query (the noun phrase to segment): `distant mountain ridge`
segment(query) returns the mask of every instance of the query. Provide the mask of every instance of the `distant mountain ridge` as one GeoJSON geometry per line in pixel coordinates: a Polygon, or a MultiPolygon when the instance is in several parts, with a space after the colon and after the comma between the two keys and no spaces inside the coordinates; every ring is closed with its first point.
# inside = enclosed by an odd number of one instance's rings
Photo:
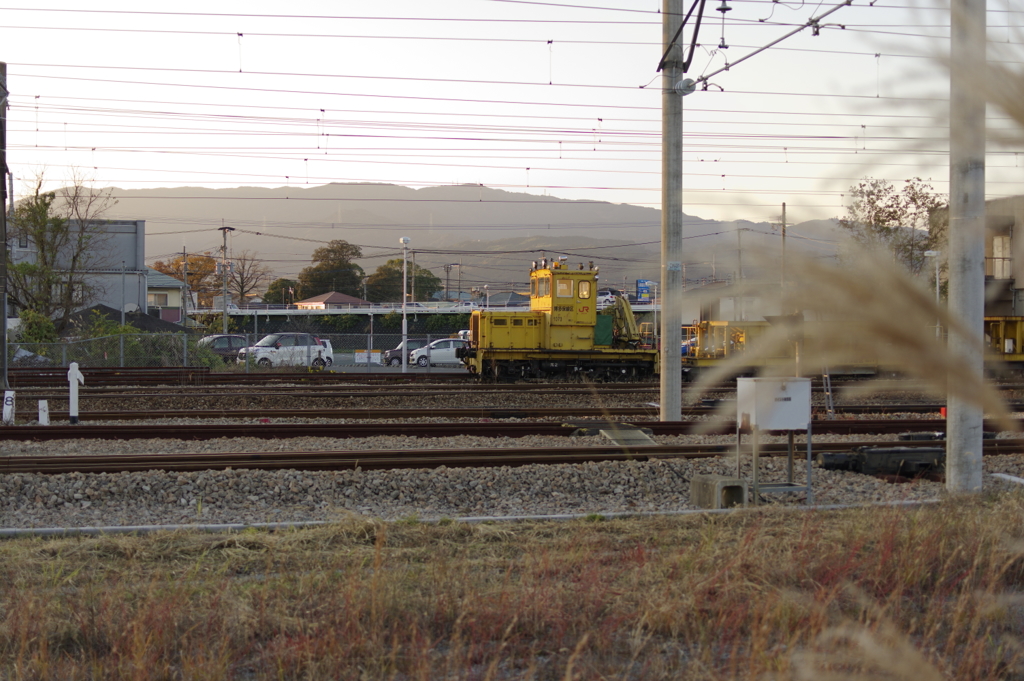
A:
{"type": "MultiPolygon", "coordinates": [[[[279,276],[292,276],[309,263],[309,256],[320,243],[340,238],[363,247],[364,258],[360,263],[369,273],[389,258],[401,257],[399,237],[408,236],[418,264],[453,282],[461,270],[463,287],[526,282],[528,263],[541,255],[569,254],[571,262],[593,260],[610,284],[660,278],[660,209],[593,201],[577,201],[470,185],[435,186],[418,189],[386,184],[334,183],[325,185],[269,188],[245,187],[218,189],[191,187],[151,189],[111,189],[118,203],[106,217],[147,220],[147,259],[166,259],[186,248],[190,253],[217,250],[221,243],[220,225],[233,227],[231,251],[251,250],[261,255],[279,276]]],[[[782,249],[780,234],[768,223],[713,221],[687,215],[684,219],[684,243],[688,279],[719,276],[737,269],[739,248],[764,253],[782,249]]],[[[834,221],[814,221],[791,226],[788,248],[822,254],[834,251],[838,233],[834,221]]]]}

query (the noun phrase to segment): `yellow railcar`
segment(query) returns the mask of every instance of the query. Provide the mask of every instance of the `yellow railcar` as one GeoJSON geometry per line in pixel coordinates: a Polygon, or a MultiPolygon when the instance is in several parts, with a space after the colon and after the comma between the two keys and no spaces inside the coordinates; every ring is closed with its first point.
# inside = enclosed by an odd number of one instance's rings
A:
{"type": "Polygon", "coordinates": [[[585,377],[595,380],[621,380],[646,378],[657,373],[658,357],[656,350],[641,347],[641,337],[627,299],[619,297],[616,303],[601,311],[597,309],[597,270],[592,263],[571,268],[562,259],[536,261],[531,269],[530,311],[477,310],[472,313],[470,324],[470,345],[458,352],[468,370],[486,380],[508,380],[520,378],[585,377]]]}
{"type": "Polygon", "coordinates": [[[860,330],[853,324],[835,321],[809,322],[800,321],[793,327],[790,342],[772,345],[773,350],[769,353],[759,342],[772,328],[771,321],[704,321],[689,327],[685,327],[681,361],[685,379],[693,381],[704,371],[718,366],[728,361],[738,375],[751,375],[767,371],[782,372],[819,373],[825,369],[834,375],[870,376],[877,373],[884,348],[861,343],[860,330]],[[823,367],[821,359],[830,356],[844,357],[844,363],[840,366],[823,367]],[[833,328],[837,325],[848,327],[847,334],[822,333],[822,327],[827,325],[833,328]],[[841,351],[823,344],[845,343],[846,347],[841,351]],[[846,339],[837,341],[837,336],[846,339]]]}

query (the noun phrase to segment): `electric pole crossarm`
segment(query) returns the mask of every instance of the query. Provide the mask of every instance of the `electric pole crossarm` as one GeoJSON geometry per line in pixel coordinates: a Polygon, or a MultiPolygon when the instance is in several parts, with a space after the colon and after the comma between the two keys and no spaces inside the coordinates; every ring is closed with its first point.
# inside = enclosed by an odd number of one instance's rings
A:
{"type": "Polygon", "coordinates": [[[804,24],[789,33],[719,69],[709,74],[703,75],[696,79],[697,83],[706,83],[710,78],[727,71],[746,60],[758,54],[767,50],[785,40],[799,33],[809,27],[818,27],[821,20],[844,7],[852,5],[853,0],[847,0],[841,4],[834,7],[818,17],[811,18],[804,24]]]}
{"type": "Polygon", "coordinates": [[[677,43],[678,39],[698,4],[700,8],[697,19],[697,23],[691,40],[689,54],[683,63],[682,70],[684,74],[687,71],[692,61],[696,45],[705,3],[705,0],[694,0],[693,4],[681,23],[678,29],[666,48],[657,68],[657,72],[661,72],[664,68],[670,51],[677,43]]]}

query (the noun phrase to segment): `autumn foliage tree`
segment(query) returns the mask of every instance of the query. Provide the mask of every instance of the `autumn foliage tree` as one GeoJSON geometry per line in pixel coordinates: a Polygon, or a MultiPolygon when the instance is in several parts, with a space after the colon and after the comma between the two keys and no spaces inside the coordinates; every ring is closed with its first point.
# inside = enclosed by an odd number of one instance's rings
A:
{"type": "Polygon", "coordinates": [[[217,275],[216,269],[217,259],[208,252],[201,254],[192,254],[185,257],[180,256],[167,261],[158,261],[153,264],[153,268],[176,279],[187,282],[189,291],[197,294],[198,302],[201,307],[211,307],[214,296],[222,293],[222,284],[217,275]]]}

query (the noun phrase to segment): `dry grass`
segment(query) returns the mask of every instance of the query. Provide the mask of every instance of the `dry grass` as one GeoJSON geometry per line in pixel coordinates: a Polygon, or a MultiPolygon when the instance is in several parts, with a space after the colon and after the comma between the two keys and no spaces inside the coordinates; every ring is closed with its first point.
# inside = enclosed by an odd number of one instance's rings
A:
{"type": "MultiPolygon", "coordinates": [[[[792,356],[795,336],[801,337],[800,360],[802,375],[821,374],[824,368],[864,364],[877,366],[917,379],[919,388],[938,396],[953,395],[968,403],[980,405],[990,418],[1001,420],[1004,430],[1017,430],[999,391],[948,348],[945,339],[936,339],[934,330],[937,319],[944,328],[965,338],[973,337],[944,304],[938,305],[930,291],[887,257],[877,253],[849,251],[841,264],[796,256],[790,259],[787,278],[786,309],[802,311],[802,321],[779,322],[743,350],[705,374],[690,389],[695,395],[709,389],[746,367],[766,358],[792,356]]],[[[738,294],[756,295],[764,284],[750,282],[738,294]]],[[[865,382],[860,389],[866,393],[879,388],[879,383],[865,382]]],[[[984,350],[979,339],[977,351],[984,350]]],[[[785,372],[792,375],[792,365],[785,372]]]]}
{"type": "Polygon", "coordinates": [[[939,507],[808,513],[784,511],[601,522],[483,525],[402,523],[390,525],[354,519],[328,528],[279,533],[191,534],[13,541],[0,544],[4,588],[0,609],[0,677],[7,679],[849,679],[1024,678],[1018,635],[1024,610],[1024,495],[953,501],[939,507]]]}

